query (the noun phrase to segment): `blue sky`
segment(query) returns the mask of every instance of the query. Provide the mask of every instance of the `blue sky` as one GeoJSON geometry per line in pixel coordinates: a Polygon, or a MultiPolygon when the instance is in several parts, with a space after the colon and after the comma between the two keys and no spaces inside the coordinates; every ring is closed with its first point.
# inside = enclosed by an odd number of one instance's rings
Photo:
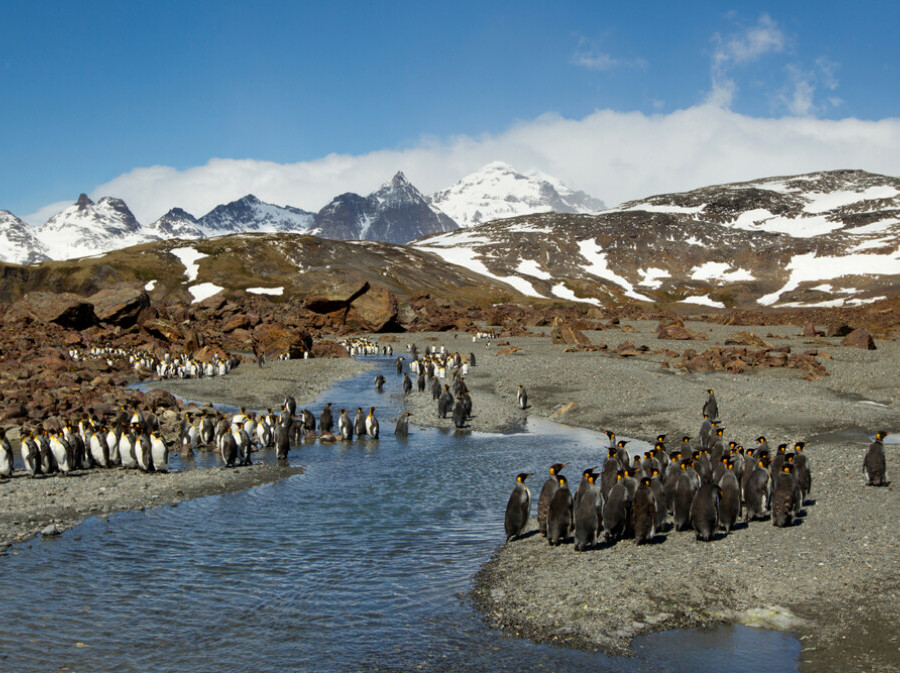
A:
{"type": "MultiPolygon", "coordinates": [[[[169,206],[185,205],[196,211],[248,192],[315,210],[340,190],[371,190],[401,168],[425,191],[446,186],[490,159],[507,160],[522,170],[540,168],[613,204],[641,189],[699,186],[640,172],[627,157],[650,153],[639,136],[658,133],[668,153],[679,152],[679,125],[691,138],[714,118],[736,145],[728,150],[732,165],[742,158],[737,136],[742,125],[756,125],[744,141],[751,149],[769,121],[780,125],[772,133],[810,136],[810,145],[794,148],[782,163],[751,160],[747,168],[774,172],[850,166],[897,174],[898,168],[884,149],[895,150],[900,92],[900,2],[684,3],[614,3],[598,2],[435,3],[179,2],[3,2],[0,13],[0,207],[22,216],[48,213],[57,202],[75,199],[81,190],[97,196],[116,189],[142,219],[159,217],[169,206]],[[828,121],[861,120],[864,148],[842,156],[848,124],[836,136],[828,121]],[[605,128],[618,130],[614,144],[598,128],[597,111],[607,113],[605,128]],[[616,161],[635,174],[617,183],[616,161]],[[570,153],[546,148],[555,135],[570,153]],[[549,136],[538,142],[526,130],[549,136]]],[[[722,170],[703,169],[714,144],[681,173],[683,180],[713,180],[722,170]]]]}

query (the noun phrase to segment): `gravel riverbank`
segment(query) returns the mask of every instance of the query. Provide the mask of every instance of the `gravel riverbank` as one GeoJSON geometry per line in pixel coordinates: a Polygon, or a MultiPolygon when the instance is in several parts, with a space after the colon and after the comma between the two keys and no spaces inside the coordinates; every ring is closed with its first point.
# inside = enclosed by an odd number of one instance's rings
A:
{"type": "MultiPolygon", "coordinates": [[[[60,531],[75,525],[85,518],[118,511],[173,504],[189,499],[238,491],[287,478],[302,471],[303,467],[283,467],[258,464],[253,466],[228,469],[218,467],[187,470],[165,474],[147,474],[133,470],[109,469],[79,470],[64,478],[56,475],[32,479],[19,470],[11,479],[0,481],[0,548],[30,538],[52,524],[60,531]]],[[[224,376],[205,379],[155,381],[152,387],[165,389],[185,399],[247,407],[257,409],[280,404],[287,394],[294,395],[300,405],[311,403],[319,394],[337,381],[365,371],[371,364],[348,359],[315,359],[271,362],[264,368],[244,365],[224,376]]],[[[13,441],[15,451],[18,456],[18,441],[13,441]]]]}
{"type": "MultiPolygon", "coordinates": [[[[693,533],[666,532],[658,544],[639,547],[630,540],[576,555],[571,545],[552,548],[537,534],[503,545],[502,512],[498,512],[498,551],[477,576],[473,596],[486,618],[511,634],[537,640],[627,654],[632,637],[655,630],[732,623],[764,624],[793,631],[803,640],[802,669],[812,671],[894,671],[900,656],[897,600],[900,540],[895,527],[900,511],[896,488],[866,488],[860,464],[875,429],[900,430],[900,403],[895,382],[900,356],[900,343],[878,341],[875,352],[841,347],[838,339],[823,339],[816,345],[799,336],[797,327],[729,327],[688,323],[687,328],[707,333],[707,342],[659,341],[653,323],[627,322],[628,328],[585,332],[594,344],[605,343],[612,349],[627,340],[650,351],[628,359],[604,352],[568,352],[545,337],[508,338],[519,351],[499,356],[501,347],[441,334],[440,340],[450,351],[476,352],[477,364],[466,377],[473,401],[472,430],[505,431],[521,425],[531,414],[598,431],[598,457],[605,455],[603,429],[612,428],[618,435],[647,440],[666,432],[670,446],[684,434],[697,436],[706,388],[715,389],[726,437],[748,445],[762,433],[771,445],[805,439],[813,476],[812,501],[800,525],[778,530],[769,521],[755,522],[711,543],[695,543],[693,533]],[[817,348],[830,376],[807,382],[798,370],[766,369],[740,375],[709,373],[685,374],[661,364],[676,361],[652,350],[700,350],[719,345],[740,330],[752,331],[776,347],[790,346],[795,353],[817,348]],[[517,384],[526,385],[531,406],[524,414],[515,407],[517,384]]],[[[411,394],[406,401],[416,423],[451,427],[451,421],[438,419],[430,395],[411,394]]],[[[535,503],[548,469],[523,457],[497,489],[511,489],[516,472],[534,472],[530,485],[535,503]]],[[[888,472],[897,471],[895,444],[888,451],[888,472]]],[[[575,484],[584,465],[571,465],[566,472],[575,484]]],[[[567,461],[565,446],[560,446],[559,461],[567,461]]]]}

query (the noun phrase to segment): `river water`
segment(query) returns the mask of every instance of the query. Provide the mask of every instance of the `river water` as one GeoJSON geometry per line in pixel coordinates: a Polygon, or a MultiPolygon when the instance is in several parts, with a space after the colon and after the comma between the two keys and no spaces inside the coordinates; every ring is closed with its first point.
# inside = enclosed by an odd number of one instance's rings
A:
{"type": "MultiPolygon", "coordinates": [[[[635,640],[636,658],[622,658],[511,639],[485,624],[465,596],[477,571],[503,541],[503,512],[517,472],[541,473],[561,456],[580,467],[602,455],[596,433],[535,421],[521,434],[497,435],[411,427],[409,439],[397,440],[387,419],[403,406],[391,360],[381,360],[389,389],[378,395],[372,383],[377,370],[338,384],[310,408],[318,412],[327,400],[336,408],[377,407],[383,438],[336,445],[308,444],[291,451],[290,462],[307,466],[307,473],[249,491],[188,501],[177,505],[90,519],[55,539],[21,544],[0,561],[0,671],[222,672],[227,671],[667,671],[699,673],[718,671],[796,671],[801,644],[789,634],[733,627],[704,632],[664,632],[635,640]]],[[[199,454],[194,466],[216,468],[213,454],[199,454]]],[[[274,463],[274,455],[264,451],[257,459],[274,463]]]]}

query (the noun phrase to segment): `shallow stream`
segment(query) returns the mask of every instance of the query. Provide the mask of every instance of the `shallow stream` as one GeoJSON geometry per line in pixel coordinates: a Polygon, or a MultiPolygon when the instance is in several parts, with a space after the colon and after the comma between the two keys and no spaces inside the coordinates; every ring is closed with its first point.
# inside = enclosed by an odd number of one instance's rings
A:
{"type": "MultiPolygon", "coordinates": [[[[451,432],[411,426],[409,439],[396,440],[390,419],[403,405],[392,360],[381,360],[388,383],[386,393],[374,392],[375,370],[337,385],[310,408],[318,414],[324,402],[354,410],[377,405],[383,438],[342,444],[308,444],[291,451],[290,462],[307,466],[307,473],[245,492],[205,498],[165,507],[92,518],[57,538],[23,544],[0,560],[0,671],[198,671],[613,671],[684,672],[796,671],[801,643],[788,634],[734,627],[705,632],[673,631],[637,639],[635,658],[620,658],[512,639],[486,625],[466,597],[474,574],[503,541],[503,512],[517,472],[545,474],[547,465],[560,459],[573,462],[573,475],[603,454],[597,434],[544,421],[531,423],[526,433],[507,435],[451,432]]],[[[198,468],[215,466],[215,455],[199,453],[193,464],[198,468]]],[[[255,459],[274,463],[274,453],[264,452],[255,459]]],[[[531,492],[539,491],[543,478],[537,475],[531,492]]]]}

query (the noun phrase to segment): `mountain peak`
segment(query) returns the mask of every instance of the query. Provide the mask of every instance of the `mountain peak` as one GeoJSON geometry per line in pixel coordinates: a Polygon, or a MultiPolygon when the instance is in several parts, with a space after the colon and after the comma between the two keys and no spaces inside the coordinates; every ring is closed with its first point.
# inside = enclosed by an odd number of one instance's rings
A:
{"type": "Polygon", "coordinates": [[[94,203],[85,193],[81,193],[78,199],[74,205],[80,209],[84,209],[89,206],[94,205],[94,203]]]}
{"type": "Polygon", "coordinates": [[[410,183],[402,171],[398,171],[393,177],[389,183],[385,184],[385,186],[389,186],[388,185],[396,187],[408,186],[410,183]]]}

